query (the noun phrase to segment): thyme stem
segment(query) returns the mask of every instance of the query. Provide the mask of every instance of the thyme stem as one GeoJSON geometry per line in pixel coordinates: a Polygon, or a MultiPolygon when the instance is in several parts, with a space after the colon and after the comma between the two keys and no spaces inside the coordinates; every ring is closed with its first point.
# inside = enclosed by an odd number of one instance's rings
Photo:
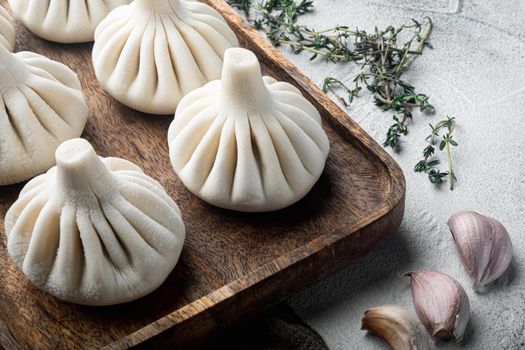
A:
{"type": "MultiPolygon", "coordinates": [[[[402,137],[408,134],[408,121],[412,119],[414,110],[434,112],[434,107],[430,104],[428,96],[420,92],[402,77],[412,59],[423,54],[425,47],[433,48],[429,41],[434,25],[430,17],[424,17],[422,24],[413,18],[411,22],[397,27],[391,26],[382,29],[376,28],[370,32],[349,26],[337,25],[330,28],[318,30],[298,24],[299,17],[314,10],[313,0],[260,0],[255,6],[251,0],[227,0],[230,4],[243,11],[254,27],[266,33],[267,38],[276,46],[285,45],[291,48],[296,55],[305,52],[311,55],[310,60],[322,57],[335,63],[352,61],[360,65],[361,69],[354,78],[350,85],[335,77],[325,77],[321,89],[332,94],[347,108],[365,87],[372,95],[375,105],[382,111],[392,111],[394,123],[388,128],[384,145],[396,149],[402,137]],[[250,9],[255,9],[256,15],[250,18],[250,9]]],[[[416,165],[415,170],[426,173],[432,183],[441,183],[446,178],[453,190],[455,178],[452,166],[451,146],[458,145],[452,138],[452,128],[455,122],[453,118],[448,118],[433,125],[428,145],[424,151],[424,158],[416,165]],[[444,127],[448,130],[440,144],[440,151],[444,151],[447,156],[448,172],[441,172],[437,169],[438,159],[430,159],[435,150],[433,145],[435,138],[444,127]]]]}
{"type": "Polygon", "coordinates": [[[448,168],[448,177],[449,185],[451,192],[454,188],[454,182],[453,178],[454,176],[452,168],[452,158],[450,148],[450,143],[447,142],[446,145],[447,158],[448,168]]]}
{"type": "Polygon", "coordinates": [[[414,169],[417,172],[423,172],[427,174],[431,183],[438,184],[443,183],[443,179],[446,177],[449,183],[449,187],[451,191],[454,189],[454,183],[456,180],[453,169],[451,146],[458,146],[458,143],[454,140],[452,136],[455,124],[455,119],[447,116],[446,119],[440,121],[434,126],[430,123],[431,134],[427,136],[428,145],[423,151],[423,156],[424,158],[417,163],[414,169]],[[447,159],[448,172],[441,172],[437,167],[440,163],[439,159],[435,158],[435,149],[434,145],[437,137],[439,137],[442,129],[446,129],[447,131],[442,137],[439,147],[439,151],[445,151],[447,159]]]}

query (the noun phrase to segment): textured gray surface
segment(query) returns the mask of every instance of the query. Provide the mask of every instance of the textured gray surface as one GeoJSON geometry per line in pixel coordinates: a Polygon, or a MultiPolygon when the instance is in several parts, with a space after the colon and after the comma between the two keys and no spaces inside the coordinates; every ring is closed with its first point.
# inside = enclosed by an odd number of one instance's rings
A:
{"type": "MultiPolygon", "coordinates": [[[[396,237],[357,263],[292,298],[290,303],[306,321],[324,337],[331,349],[387,349],[382,341],[360,330],[361,316],[366,308],[385,303],[397,303],[413,311],[408,281],[399,275],[409,270],[428,268],[448,273],[463,284],[470,298],[472,313],[465,341],[461,344],[442,344],[438,348],[487,349],[525,349],[525,168],[523,164],[525,155],[525,0],[497,1],[473,0],[469,1],[441,0],[410,1],[406,0],[314,0],[316,12],[303,20],[317,29],[338,23],[370,29],[375,25],[402,24],[413,18],[431,16],[436,27],[431,37],[435,50],[429,50],[414,62],[406,76],[423,92],[429,94],[437,111],[437,115],[416,117],[400,153],[393,155],[403,168],[408,183],[405,219],[396,237]],[[494,216],[505,224],[513,240],[515,254],[510,270],[487,294],[475,294],[457,256],[446,222],[455,210],[474,210],[494,216]],[[428,130],[428,122],[434,122],[446,114],[457,117],[459,124],[456,137],[461,146],[454,151],[458,183],[454,192],[433,187],[423,175],[415,174],[412,170],[424,147],[423,140],[428,130]]],[[[357,100],[348,111],[371,136],[381,143],[391,120],[391,113],[379,113],[369,98],[365,96],[357,100]]],[[[350,82],[356,65],[337,65],[321,61],[309,62],[307,56],[296,56],[284,48],[286,55],[317,83],[321,83],[324,76],[332,75],[350,82]]]]}

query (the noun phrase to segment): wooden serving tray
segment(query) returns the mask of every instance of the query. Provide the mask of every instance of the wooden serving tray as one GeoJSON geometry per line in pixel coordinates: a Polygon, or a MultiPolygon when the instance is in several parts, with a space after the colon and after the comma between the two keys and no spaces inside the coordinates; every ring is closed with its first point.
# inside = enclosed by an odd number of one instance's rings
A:
{"type": "Polygon", "coordinates": [[[78,73],[91,111],[84,135],[102,156],[118,156],[133,161],[161,183],[180,206],[187,229],[187,240],[179,263],[163,285],[150,295],[131,303],[109,307],[88,307],[64,303],[32,286],[7,255],[3,219],[7,210],[16,199],[23,184],[0,188],[0,345],[6,348],[104,348],[112,349],[158,347],[186,348],[220,330],[255,314],[295,292],[346,266],[392,236],[399,227],[404,211],[405,183],[402,171],[385,151],[262,36],[246,24],[237,13],[222,0],[203,0],[223,15],[243,45],[256,53],[268,74],[297,86],[320,112],[331,143],[331,150],[324,173],[313,189],[303,200],[289,208],[277,212],[262,214],[244,214],[215,208],[201,201],[186,190],[173,171],[169,161],[166,136],[172,118],[147,116],[124,107],[103,92],[95,77],[91,62],[91,44],[77,45],[60,45],[44,41],[31,34],[21,26],[17,26],[17,51],[31,50],[66,64],[78,73]]]}

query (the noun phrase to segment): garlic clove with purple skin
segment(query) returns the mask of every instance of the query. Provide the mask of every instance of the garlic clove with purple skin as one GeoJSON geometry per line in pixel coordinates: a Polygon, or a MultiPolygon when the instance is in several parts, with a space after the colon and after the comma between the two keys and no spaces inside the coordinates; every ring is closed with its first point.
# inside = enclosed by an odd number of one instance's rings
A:
{"type": "Polygon", "coordinates": [[[361,329],[366,330],[384,339],[393,350],[427,350],[431,349],[428,335],[423,325],[415,315],[402,307],[397,305],[382,305],[366,310],[362,321],[362,325],[361,329]]]}
{"type": "Polygon", "coordinates": [[[410,277],[411,283],[413,302],[417,315],[434,339],[445,340],[456,339],[456,341],[461,341],[463,337],[470,314],[470,305],[468,297],[461,285],[453,278],[443,273],[427,270],[421,270],[413,272],[409,272],[404,275],[410,277]]]}
{"type": "Polygon", "coordinates": [[[463,265],[473,280],[474,290],[478,291],[482,287],[494,281],[498,278],[506,271],[510,264],[513,252],[512,244],[509,236],[505,228],[499,221],[472,211],[463,211],[452,215],[448,221],[448,225],[452,234],[463,265]]]}

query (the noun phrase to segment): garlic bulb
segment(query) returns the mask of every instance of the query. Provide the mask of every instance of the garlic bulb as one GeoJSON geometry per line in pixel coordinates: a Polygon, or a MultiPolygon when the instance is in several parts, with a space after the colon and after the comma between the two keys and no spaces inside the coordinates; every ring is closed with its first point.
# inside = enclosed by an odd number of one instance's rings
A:
{"type": "Polygon", "coordinates": [[[179,105],[168,133],[168,140],[172,165],[178,175],[187,188],[202,199],[218,207],[247,212],[259,212],[277,210],[295,203],[307,194],[319,178],[324,168],[329,149],[329,140],[322,127],[321,117],[313,105],[309,103],[294,86],[268,77],[262,77],[259,63],[253,52],[240,48],[226,50],[222,80],[211,82],[185,96],[179,105]]]}
{"type": "Polygon", "coordinates": [[[27,52],[12,53],[0,44],[0,185],[6,185],[24,181],[46,171],[55,164],[54,152],[61,142],[81,135],[88,116],[88,110],[79,80],[74,72],[64,65],[34,53],[27,52]]]}
{"type": "Polygon", "coordinates": [[[227,48],[238,46],[237,38],[220,14],[207,5],[196,1],[184,0],[135,0],[130,5],[121,7],[111,12],[108,16],[96,29],[93,53],[93,62],[97,78],[106,91],[120,102],[127,106],[145,113],[171,115],[175,112],[177,104],[184,95],[210,81],[220,77],[224,52],[227,48]]]}
{"type": "Polygon", "coordinates": [[[460,284],[453,278],[445,274],[438,272],[426,270],[418,270],[420,271],[406,273],[405,276],[410,276],[413,301],[414,306],[419,318],[431,334],[433,338],[443,340],[455,339],[458,341],[462,341],[470,313],[470,306],[468,297],[460,284]]]}
{"type": "Polygon", "coordinates": [[[15,46],[15,29],[11,21],[11,19],[7,11],[0,5],[0,44],[7,48],[9,51],[13,51],[15,46]]]}
{"type": "Polygon", "coordinates": [[[464,211],[453,214],[447,222],[452,234],[463,265],[472,278],[474,283],[474,289],[477,290],[499,278],[508,268],[512,258],[513,250],[510,238],[505,228],[499,221],[472,211],[464,211]]]}
{"type": "Polygon", "coordinates": [[[15,16],[31,31],[40,37],[50,41],[65,43],[77,43],[93,41],[93,35],[96,27],[107,15],[111,10],[119,6],[130,3],[133,0],[8,0],[15,16]]]}
{"type": "Polygon", "coordinates": [[[383,305],[366,310],[362,321],[362,325],[361,329],[367,330],[384,339],[393,350],[427,350],[431,349],[428,335],[424,327],[415,315],[398,305],[383,305]]]}
{"type": "Polygon", "coordinates": [[[179,209],[160,184],[146,175],[133,163],[117,158],[99,158],[89,143],[82,139],[74,139],[62,143],[56,152],[57,166],[28,182],[21,192],[19,198],[7,212],[5,220],[8,253],[31,282],[50,294],[69,302],[90,305],[108,305],[127,302],[148,294],[155,289],[165,280],[179,259],[185,237],[185,229],[179,209]]]}

